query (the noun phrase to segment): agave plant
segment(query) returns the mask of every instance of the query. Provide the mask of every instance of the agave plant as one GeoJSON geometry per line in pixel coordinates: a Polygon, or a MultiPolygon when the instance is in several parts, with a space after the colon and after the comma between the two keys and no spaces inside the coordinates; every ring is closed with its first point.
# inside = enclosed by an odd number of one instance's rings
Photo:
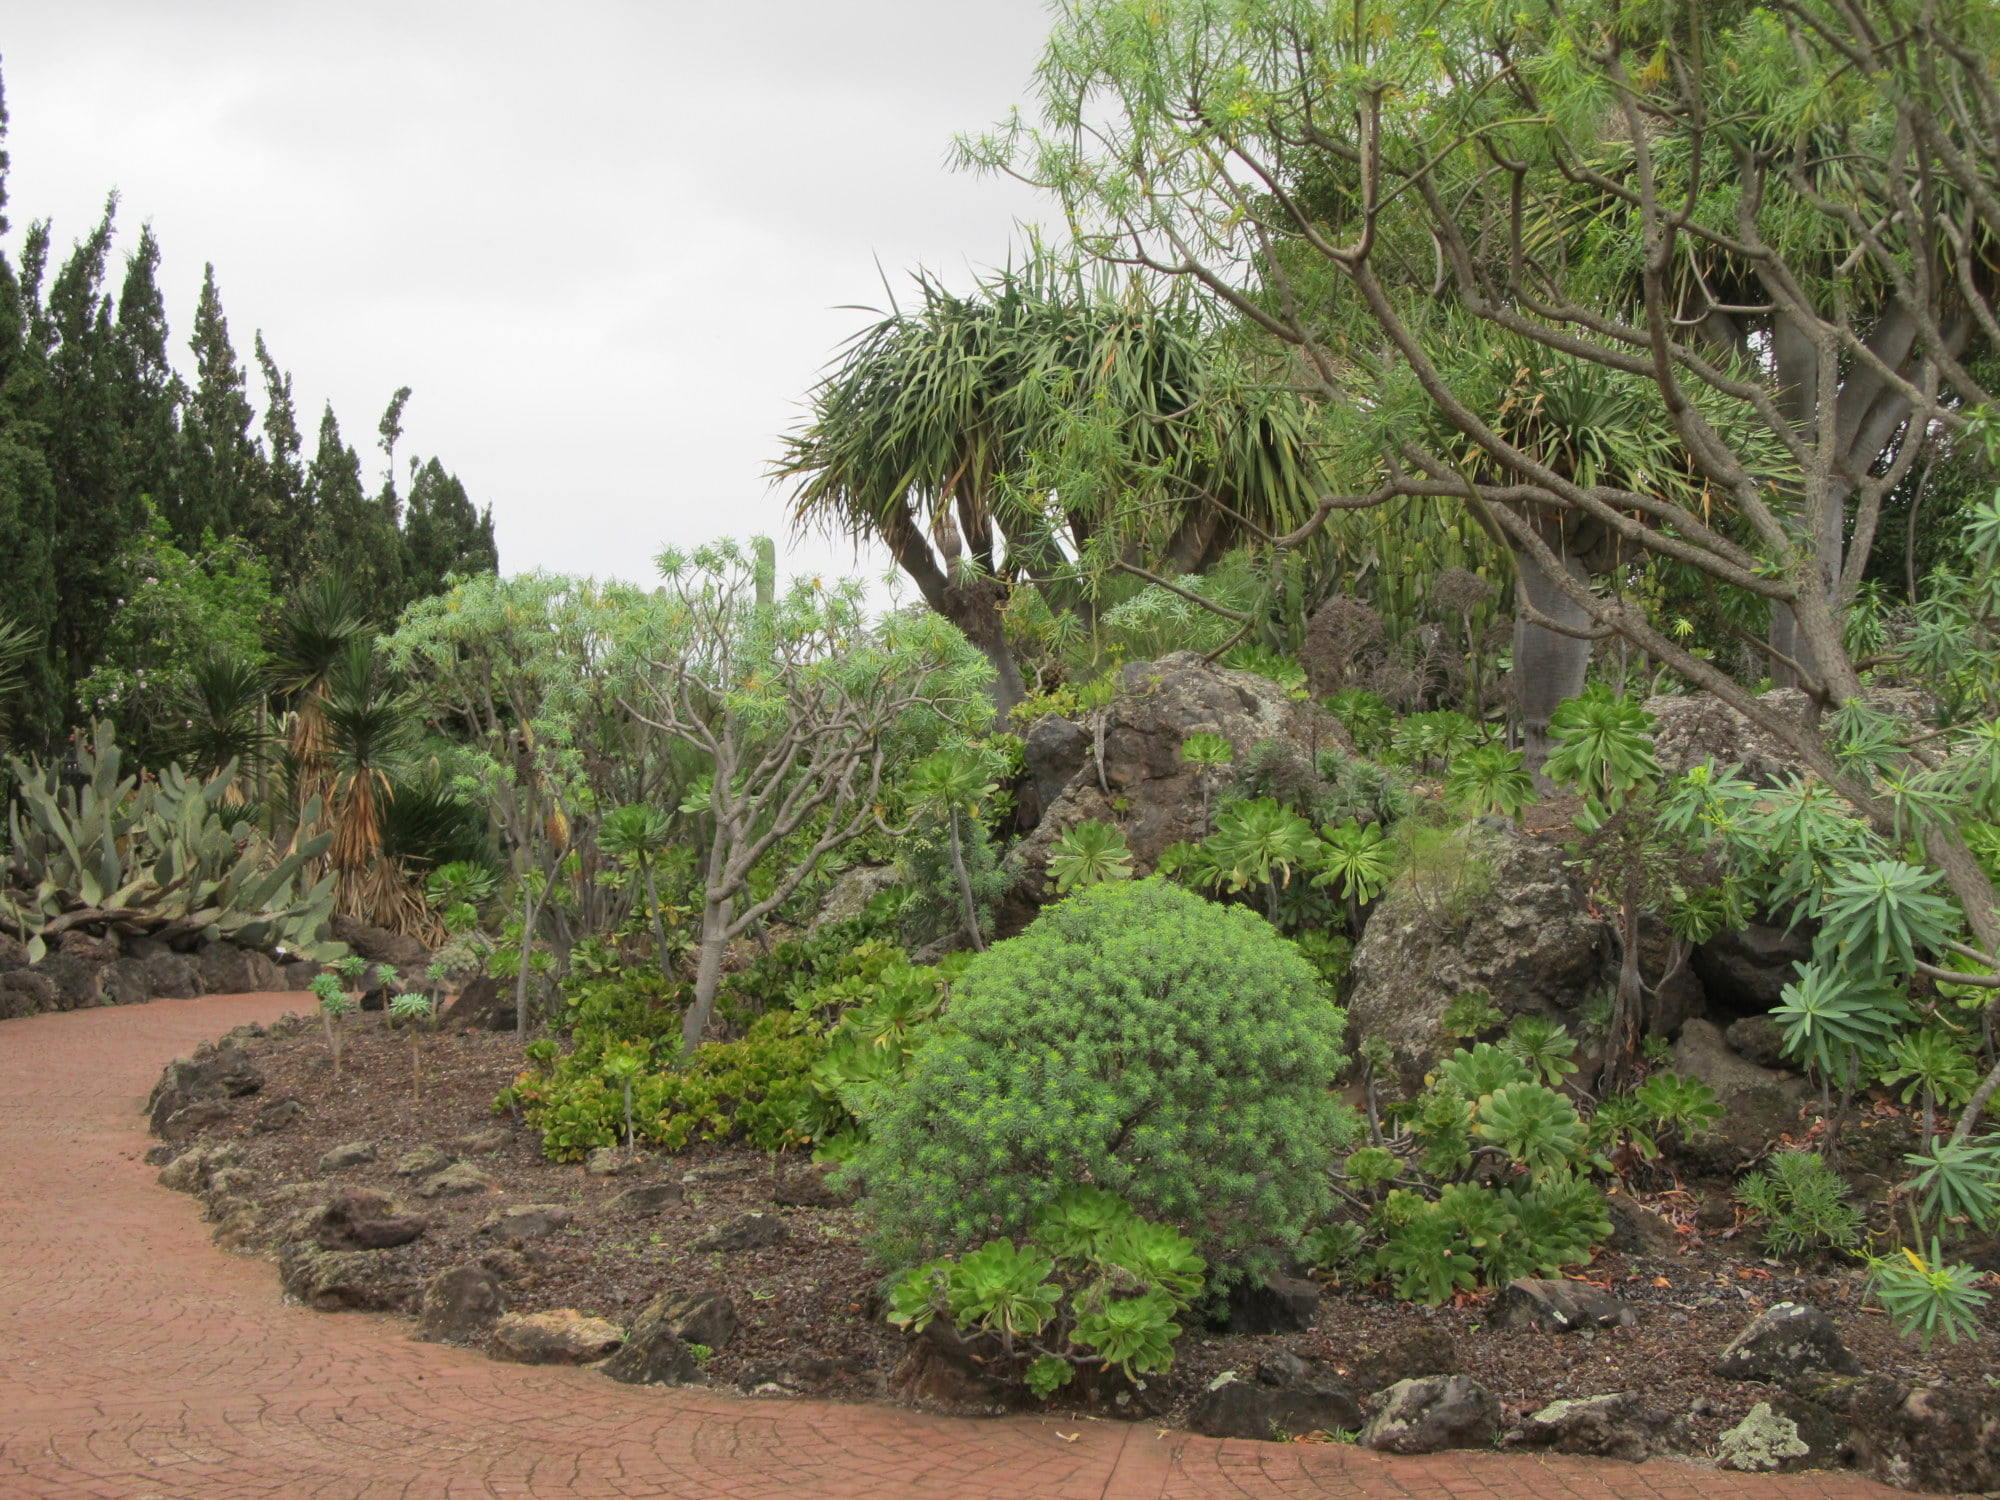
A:
{"type": "Polygon", "coordinates": [[[1275,913],[1279,888],[1289,882],[1295,870],[1317,858],[1321,846],[1307,820],[1270,797],[1231,802],[1217,818],[1216,830],[1201,846],[1211,862],[1217,883],[1235,893],[1255,885],[1265,889],[1271,913],[1275,913]]]}

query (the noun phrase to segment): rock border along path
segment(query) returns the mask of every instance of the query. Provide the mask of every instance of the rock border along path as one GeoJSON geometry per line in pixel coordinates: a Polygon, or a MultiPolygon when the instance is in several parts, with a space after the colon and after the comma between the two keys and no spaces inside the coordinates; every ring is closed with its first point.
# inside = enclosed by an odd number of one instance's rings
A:
{"type": "Polygon", "coordinates": [[[0,1022],[0,1497],[362,1500],[476,1497],[925,1497],[929,1500],[1184,1500],[1200,1497],[1572,1497],[1576,1500],[1808,1500],[1894,1493],[1846,1475],[1756,1478],[1656,1462],[1640,1466],[1468,1452],[1395,1460],[1345,1446],[1221,1442],[1122,1424],[948,1420],[899,1410],[621,1386],[591,1372],[496,1364],[465,1350],[413,1342],[399,1320],[355,1314],[326,1315],[282,1304],[272,1266],[213,1249],[191,1203],[156,1184],[137,1106],[167,1060],[243,1021],[267,1021],[300,1003],[295,995],[222,996],[0,1022]]]}

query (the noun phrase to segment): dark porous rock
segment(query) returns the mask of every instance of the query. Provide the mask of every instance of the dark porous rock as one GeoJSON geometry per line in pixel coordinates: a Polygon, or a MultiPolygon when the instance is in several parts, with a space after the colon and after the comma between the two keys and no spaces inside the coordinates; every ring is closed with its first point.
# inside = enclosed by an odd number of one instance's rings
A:
{"type": "Polygon", "coordinates": [[[102,975],[104,966],[72,953],[54,953],[40,960],[27,971],[43,976],[52,987],[54,995],[53,1009],[64,1011],[95,1007],[102,1002],[102,975]]]}
{"type": "Polygon", "coordinates": [[[691,1248],[697,1251],[720,1251],[729,1252],[768,1248],[789,1240],[790,1232],[783,1219],[775,1215],[752,1211],[740,1215],[724,1224],[712,1228],[692,1243],[691,1248]]]}
{"type": "Polygon", "coordinates": [[[1463,1374],[1405,1380],[1377,1394],[1378,1407],[1360,1434],[1360,1445],[1379,1451],[1401,1454],[1424,1454],[1453,1448],[1482,1447],[1492,1442],[1498,1430],[1501,1412],[1498,1400],[1483,1386],[1463,1374]]]}
{"type": "Polygon", "coordinates": [[[309,1242],[292,1242],[280,1248],[278,1261],[284,1292],[295,1301],[320,1311],[413,1311],[421,1299],[421,1283],[413,1262],[403,1250],[361,1251],[324,1250],[309,1242]]]}
{"type": "Polygon", "coordinates": [[[1530,1414],[1502,1438],[1503,1444],[1571,1455],[1617,1459],[1637,1463],[1651,1456],[1653,1449],[1652,1434],[1663,1425],[1663,1413],[1640,1407],[1628,1393],[1614,1393],[1585,1398],[1558,1400],[1530,1414]]]}
{"type": "Polygon", "coordinates": [[[232,1111],[228,1101],[221,1099],[206,1099],[193,1102],[177,1110],[162,1123],[157,1133],[163,1140],[171,1142],[186,1141],[210,1126],[228,1120],[232,1111]]]}
{"type": "Polygon", "coordinates": [[[1661,1256],[1677,1253],[1680,1238],[1671,1220],[1623,1193],[1607,1195],[1605,1202],[1612,1229],[1609,1246],[1623,1254],[1641,1256],[1661,1256]]]}
{"type": "Polygon", "coordinates": [[[103,1003],[110,1005],[144,1004],[154,998],[147,966],[139,960],[121,957],[104,966],[100,979],[100,992],[103,1003]]]}
{"type": "Polygon", "coordinates": [[[1189,1416],[1189,1428],[1203,1436],[1284,1441],[1315,1433],[1351,1432],[1362,1426],[1363,1412],[1353,1393],[1335,1380],[1305,1378],[1283,1384],[1271,1384],[1260,1378],[1253,1384],[1226,1374],[1199,1397],[1189,1416]]]}
{"type": "Polygon", "coordinates": [[[1348,1017],[1354,1034],[1387,1043],[1402,1081],[1413,1096],[1460,1040],[1446,1031],[1443,1017],[1456,995],[1481,993],[1506,1017],[1529,1014],[1567,1020],[1612,977],[1612,931],[1593,911],[1561,845],[1527,835],[1506,820],[1489,818],[1465,825],[1437,855],[1400,873],[1373,908],[1349,969],[1348,1017]]]}
{"type": "Polygon", "coordinates": [[[1149,873],[1162,852],[1177,841],[1202,839],[1202,770],[1181,757],[1181,746],[1191,733],[1210,732],[1229,740],[1239,757],[1265,742],[1274,742],[1292,771],[1309,778],[1317,751],[1351,748],[1351,740],[1341,723],[1314,703],[1295,699],[1269,678],[1208,663],[1198,652],[1175,652],[1152,662],[1130,663],[1120,671],[1116,696],[1078,731],[1088,739],[1088,753],[1080,754],[1069,732],[1055,725],[1041,733],[1068,741],[1067,747],[1044,745],[1037,777],[1053,790],[1063,769],[1069,772],[1053,795],[1034,794],[1046,807],[1033,831],[1008,854],[1006,868],[1016,881],[1005,926],[1025,921],[1035,906],[1055,895],[1046,867],[1055,843],[1080,823],[1093,819],[1109,822],[1123,832],[1137,874],[1149,873]]]}
{"type": "MultiPolygon", "coordinates": [[[[991,1351],[981,1342],[963,1340],[942,1321],[935,1321],[909,1342],[902,1358],[889,1375],[888,1390],[894,1399],[908,1404],[966,1414],[981,1413],[998,1416],[1034,1400],[1023,1382],[993,1374],[984,1358],[991,1351]]],[[[795,1390],[788,1370],[747,1389],[756,1390],[769,1383],[795,1390]]]]}
{"type": "Polygon", "coordinates": [[[201,1100],[241,1097],[260,1091],[265,1077],[237,1043],[203,1044],[189,1057],[179,1058],[168,1064],[144,1107],[150,1124],[156,1135],[175,1112],[201,1100]]]}
{"type": "Polygon", "coordinates": [[[1804,1375],[1819,1372],[1859,1375],[1862,1367],[1844,1345],[1831,1318],[1814,1306],[1782,1301],[1757,1316],[1722,1352],[1714,1367],[1716,1374],[1729,1378],[1783,1384],[1804,1375]]]}
{"type": "Polygon", "coordinates": [[[482,1155],[495,1153],[508,1147],[514,1141],[514,1133],[508,1126],[492,1126],[457,1137],[449,1143],[452,1150],[467,1155],[482,1155]]]}
{"type": "Polygon", "coordinates": [[[1599,1288],[1582,1282],[1522,1277],[1509,1282],[1498,1295],[1492,1313],[1493,1326],[1513,1330],[1529,1329],[1552,1333],[1571,1332],[1589,1328],[1606,1328],[1630,1325],[1636,1316],[1629,1305],[1599,1288]]]}
{"type": "Polygon", "coordinates": [[[1705,1019],[1687,1021],[1674,1045],[1671,1064],[1676,1072],[1708,1084],[1715,1092],[1725,1111],[1710,1133],[1677,1147],[1679,1157],[1693,1169],[1719,1176],[1732,1175],[1764,1154],[1771,1142],[1796,1127],[1801,1108],[1812,1098],[1810,1087],[1798,1076],[1758,1066],[1731,1050],[1719,1028],[1705,1019]]]}
{"type": "Polygon", "coordinates": [[[270,959],[261,954],[224,942],[213,942],[199,949],[192,957],[204,994],[238,994],[280,990],[284,988],[282,976],[270,959]]]}
{"type": "Polygon", "coordinates": [[[283,987],[287,992],[300,993],[309,991],[313,981],[325,968],[318,960],[296,959],[282,965],[283,987]]]}
{"type": "Polygon", "coordinates": [[[314,1241],[322,1250],[367,1251],[390,1249],[414,1241],[426,1232],[429,1223],[423,1216],[401,1213],[389,1195],[368,1188],[350,1188],[339,1191],[326,1205],[315,1227],[314,1241]]]}
{"type": "Polygon", "coordinates": [[[1800,1437],[1812,1449],[1812,1465],[1839,1462],[1901,1489],[1943,1493],[1989,1494],[2000,1490],[2000,1387],[1905,1386],[1884,1377],[1816,1374],[1798,1378],[1774,1403],[1778,1413],[1794,1422],[1800,1437]]]}
{"type": "Polygon", "coordinates": [[[31,962],[26,944],[11,934],[0,931],[0,974],[26,967],[31,962]]]}
{"type": "Polygon", "coordinates": [[[192,998],[202,993],[201,976],[193,961],[184,955],[167,950],[137,959],[144,969],[149,990],[154,998],[192,998]]]}
{"type": "Polygon", "coordinates": [[[417,1338],[432,1342],[475,1344],[486,1340],[506,1309],[501,1281],[489,1267],[476,1263],[465,1263],[440,1271],[424,1284],[420,1306],[417,1338]]]}
{"type": "Polygon", "coordinates": [[[51,979],[29,967],[0,972],[0,1020],[21,1018],[58,1010],[56,987],[51,979]]]}
{"type": "Polygon", "coordinates": [[[479,1232],[503,1243],[522,1243],[543,1238],[559,1233],[573,1221],[573,1212],[565,1206],[549,1204],[528,1204],[512,1206],[499,1212],[480,1225],[479,1232]]]}
{"type": "Polygon", "coordinates": [[[1455,1340],[1443,1329],[1416,1328],[1383,1350],[1365,1349],[1357,1352],[1349,1359],[1346,1372],[1356,1388],[1365,1391],[1379,1391],[1403,1381],[1422,1377],[1458,1374],[1462,1368],[1455,1340]]]}
{"type": "Polygon", "coordinates": [[[62,933],[56,943],[56,952],[75,957],[93,967],[101,968],[121,957],[119,941],[115,936],[94,934],[79,928],[73,928],[62,933]]]}
{"type": "Polygon", "coordinates": [[[164,1167],[176,1159],[184,1149],[177,1143],[163,1143],[149,1148],[144,1154],[143,1159],[148,1166],[164,1167]]]}
{"type": "Polygon", "coordinates": [[[617,1147],[600,1147],[587,1152],[583,1168],[588,1175],[599,1177],[612,1177],[626,1175],[638,1169],[640,1163],[632,1154],[617,1147]]]}
{"type": "Polygon", "coordinates": [[[606,1212],[614,1216],[626,1218],[647,1217],[660,1212],[683,1198],[683,1191],[677,1183],[657,1182],[630,1187],[613,1197],[606,1206],[606,1212]]]}
{"type": "MultiPolygon", "coordinates": [[[[1810,960],[1814,935],[1806,926],[1789,930],[1753,922],[1740,929],[1723,932],[1693,950],[1689,965],[1701,978],[1713,1012],[1725,1020],[1761,1016],[1780,1004],[1783,989],[1797,978],[1797,965],[1810,960]]],[[[1759,1056],[1751,1059],[1767,1067],[1776,1064],[1759,1056]]]]}
{"type": "Polygon", "coordinates": [[[1295,1334],[1309,1330],[1317,1314],[1323,1295],[1319,1285],[1303,1278],[1274,1274],[1259,1280],[1240,1282],[1230,1290],[1222,1324],[1232,1335],[1295,1334]]]}
{"type": "Polygon", "coordinates": [[[1723,1033],[1726,1044],[1741,1057],[1758,1066],[1770,1069],[1783,1069],[1787,1064],[1782,1028],[1767,1014],[1740,1017],[1729,1024],[1723,1033]]]}
{"type": "Polygon", "coordinates": [[[628,1330],[625,1343],[605,1364],[602,1371],[613,1379],[630,1384],[686,1385],[701,1382],[701,1368],[688,1344],[705,1341],[685,1338],[675,1327],[668,1296],[648,1304],[628,1330]]]}
{"type": "Polygon", "coordinates": [[[1092,736],[1083,726],[1072,720],[1052,714],[1036,719],[1023,737],[1024,793],[1022,810],[1027,826],[1033,826],[1084,768],[1092,749],[1092,736]]]}
{"type": "Polygon", "coordinates": [[[423,1144],[412,1149],[399,1158],[392,1169],[394,1175],[405,1177],[422,1177],[440,1171],[451,1164],[452,1158],[440,1148],[431,1144],[423,1144]]]}
{"type": "Polygon", "coordinates": [[[586,1316],[574,1309],[559,1309],[540,1313],[503,1315],[496,1323],[487,1348],[495,1359],[527,1364],[580,1365],[594,1363],[614,1353],[624,1341],[620,1328],[600,1318],[586,1316]]]}
{"type": "Polygon", "coordinates": [[[337,913],[328,926],[333,940],[344,943],[358,956],[372,964],[385,963],[398,967],[414,966],[420,968],[430,963],[430,951],[417,939],[398,934],[337,913]]]}
{"type": "Polygon", "coordinates": [[[322,1173],[329,1173],[376,1162],[378,1158],[378,1147],[373,1141],[357,1141],[334,1147],[323,1153],[318,1162],[318,1170],[322,1173]]]}
{"type": "Polygon", "coordinates": [[[468,982],[442,1009],[439,1020],[441,1025],[457,1030],[511,1031],[517,1029],[517,1009],[515,996],[510,992],[503,993],[499,981],[490,976],[477,976],[468,982]]]}
{"type": "Polygon", "coordinates": [[[285,1130],[305,1117],[308,1112],[304,1104],[296,1098],[287,1097],[269,1101],[259,1106],[252,1118],[250,1127],[253,1133],[266,1134],[285,1130]]]}
{"type": "Polygon", "coordinates": [[[648,1305],[641,1319],[655,1317],[678,1338],[689,1344],[701,1345],[713,1350],[725,1347],[735,1336],[739,1321],[737,1309],[727,1294],[713,1291],[663,1293],[648,1305]]]}
{"type": "Polygon", "coordinates": [[[418,1196],[430,1199],[481,1194],[492,1190],[496,1185],[491,1177],[467,1163],[456,1163],[423,1179],[415,1189],[418,1196]]]}
{"type": "Polygon", "coordinates": [[[1280,1386],[1294,1384],[1307,1378],[1313,1370],[1312,1363],[1287,1349],[1280,1348],[1260,1357],[1254,1372],[1258,1381],[1267,1385],[1280,1386]]]}
{"type": "Polygon", "coordinates": [[[830,1169],[813,1168],[789,1173],[780,1178],[771,1190],[770,1199],[776,1206],[811,1209],[827,1209],[837,1207],[848,1200],[848,1196],[836,1191],[829,1183],[830,1169]]]}

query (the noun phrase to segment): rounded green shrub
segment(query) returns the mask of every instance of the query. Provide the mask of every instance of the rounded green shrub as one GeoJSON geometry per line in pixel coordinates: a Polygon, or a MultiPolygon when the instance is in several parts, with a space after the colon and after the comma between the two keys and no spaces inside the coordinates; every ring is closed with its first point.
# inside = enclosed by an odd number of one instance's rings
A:
{"type": "Polygon", "coordinates": [[[1356,1136],[1354,1113],[1333,1095],[1345,1022],[1312,965],[1264,919],[1243,908],[1216,904],[1157,879],[1097,884],[1048,909],[1024,933],[974,958],[958,982],[943,1026],[913,1057],[908,1083],[872,1122],[872,1136],[852,1163],[879,1254],[902,1264],[1023,1230],[1067,1188],[1088,1184],[1120,1195],[1141,1216],[1185,1231],[1209,1259],[1252,1263],[1263,1246],[1289,1246],[1329,1207],[1328,1165],[1356,1136]]]}

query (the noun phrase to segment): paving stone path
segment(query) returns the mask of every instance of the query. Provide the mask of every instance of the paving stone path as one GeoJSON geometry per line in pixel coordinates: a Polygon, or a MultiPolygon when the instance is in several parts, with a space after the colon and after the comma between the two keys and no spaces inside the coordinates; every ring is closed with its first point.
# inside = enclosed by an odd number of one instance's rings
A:
{"type": "Polygon", "coordinates": [[[1851,1478],[1815,1475],[1763,1480],[1655,1462],[1640,1466],[1467,1453],[1392,1460],[1346,1447],[1210,1441],[1139,1425],[937,1419],[903,1411],[620,1386],[590,1372],[495,1364],[467,1351],[412,1342],[396,1319],[320,1314],[282,1304],[271,1266],[214,1250],[190,1200],[156,1185],[137,1107],[165,1061],[231,1026],[294,1008],[297,997],[235,995],[0,1022],[0,1497],[148,1497],[448,1500],[489,1496],[727,1499],[920,1496],[936,1500],[1190,1500],[1194,1497],[1507,1497],[1511,1500],[1812,1500],[1894,1493],[1851,1478]]]}

